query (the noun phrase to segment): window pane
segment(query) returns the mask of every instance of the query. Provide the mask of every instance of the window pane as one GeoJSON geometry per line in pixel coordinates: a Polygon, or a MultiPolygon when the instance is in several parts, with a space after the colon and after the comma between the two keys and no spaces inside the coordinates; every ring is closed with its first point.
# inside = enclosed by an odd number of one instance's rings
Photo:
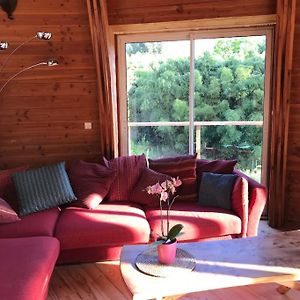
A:
{"type": "Polygon", "coordinates": [[[145,153],[148,157],[152,158],[156,158],[166,156],[174,156],[179,154],[188,154],[188,127],[178,126],[149,126],[145,127],[131,127],[129,131],[130,147],[130,154],[138,154],[145,153]]]}
{"type": "MultiPolygon", "coordinates": [[[[204,121],[208,122],[205,126],[201,126],[201,157],[205,156],[210,159],[237,159],[242,170],[251,173],[256,179],[261,180],[256,171],[261,164],[262,146],[262,132],[264,108],[265,62],[266,36],[249,36],[243,37],[200,39],[195,41],[195,104],[194,111],[195,125],[204,121]],[[224,124],[214,124],[215,120],[224,124]],[[249,121],[253,123],[242,126],[235,125],[244,125],[249,121]]],[[[199,142],[196,142],[196,149],[199,149],[199,142]]],[[[199,132],[195,136],[199,141],[199,132]]]]}
{"type": "Polygon", "coordinates": [[[162,42],[128,43],[126,45],[127,83],[128,117],[128,122],[146,122],[169,121],[188,121],[189,114],[188,111],[189,87],[189,41],[164,41],[162,42]]]}
{"type": "Polygon", "coordinates": [[[265,58],[266,36],[251,36],[247,37],[221,38],[195,40],[195,121],[212,120],[263,120],[263,114],[265,67],[265,58]]]}

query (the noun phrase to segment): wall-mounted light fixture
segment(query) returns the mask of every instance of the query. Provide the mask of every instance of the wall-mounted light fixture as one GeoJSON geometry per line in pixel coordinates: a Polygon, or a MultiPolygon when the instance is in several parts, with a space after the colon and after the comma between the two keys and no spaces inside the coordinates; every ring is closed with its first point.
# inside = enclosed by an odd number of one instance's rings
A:
{"type": "Polygon", "coordinates": [[[17,6],[17,0],[0,0],[0,7],[6,12],[9,19],[14,19],[13,14],[13,13],[17,6]]]}

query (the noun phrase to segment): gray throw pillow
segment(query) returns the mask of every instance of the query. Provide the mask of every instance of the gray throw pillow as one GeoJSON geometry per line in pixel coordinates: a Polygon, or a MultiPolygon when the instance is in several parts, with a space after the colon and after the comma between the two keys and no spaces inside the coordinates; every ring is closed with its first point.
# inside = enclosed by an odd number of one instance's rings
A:
{"type": "Polygon", "coordinates": [[[198,204],[204,206],[208,206],[222,208],[227,210],[231,210],[231,197],[233,186],[238,175],[228,174],[222,174],[203,172],[201,182],[199,189],[198,198],[198,204]]]}
{"type": "Polygon", "coordinates": [[[19,208],[19,214],[22,216],[57,206],[77,200],[74,194],[67,174],[65,168],[65,162],[61,162],[56,164],[46,166],[39,168],[13,174],[12,177],[17,191],[19,208]]]}

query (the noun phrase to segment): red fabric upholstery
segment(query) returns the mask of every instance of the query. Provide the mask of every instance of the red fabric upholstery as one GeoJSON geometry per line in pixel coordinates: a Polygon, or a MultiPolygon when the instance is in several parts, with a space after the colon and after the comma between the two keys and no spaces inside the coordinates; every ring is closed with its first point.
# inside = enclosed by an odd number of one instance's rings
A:
{"type": "Polygon", "coordinates": [[[108,193],[111,185],[116,175],[116,171],[108,168],[99,164],[93,163],[89,163],[82,161],[74,161],[68,170],[68,174],[70,179],[73,190],[78,200],[71,204],[72,206],[76,205],[77,206],[84,207],[92,209],[96,208],[103,200],[108,193]]]}
{"type": "Polygon", "coordinates": [[[15,189],[14,184],[11,178],[11,175],[15,173],[24,171],[28,169],[28,166],[24,166],[20,167],[11,169],[3,170],[0,171],[0,197],[7,201],[13,209],[14,211],[18,212],[18,208],[17,195],[15,189]]]}
{"type": "Polygon", "coordinates": [[[248,184],[248,191],[249,197],[248,217],[247,236],[249,237],[258,235],[257,234],[259,221],[267,201],[267,190],[265,186],[250,178],[243,173],[238,170],[235,170],[234,173],[239,175],[247,180],[248,184]]]}
{"type": "Polygon", "coordinates": [[[236,160],[213,160],[197,159],[196,161],[196,165],[197,175],[201,174],[203,172],[210,172],[215,173],[228,174],[232,173],[237,162],[236,160]]]}
{"type": "Polygon", "coordinates": [[[0,224],[11,223],[13,223],[17,221],[20,221],[20,219],[16,213],[4,199],[0,198],[0,224]]]}
{"type": "Polygon", "coordinates": [[[232,209],[236,214],[236,215],[240,217],[242,224],[241,237],[246,237],[247,233],[248,219],[248,203],[249,205],[248,196],[248,184],[247,180],[242,177],[239,176],[236,180],[235,185],[234,185],[231,198],[232,200],[231,205],[232,203],[232,209]]]}
{"type": "Polygon", "coordinates": [[[144,168],[138,182],[137,183],[131,194],[130,199],[131,202],[135,202],[147,207],[157,207],[159,204],[159,195],[148,194],[145,190],[146,187],[149,186],[156,184],[158,182],[162,182],[166,180],[172,178],[169,176],[155,171],[148,168],[144,168]]]}
{"type": "Polygon", "coordinates": [[[149,159],[149,168],[156,171],[176,178],[178,176],[182,183],[182,184],[177,190],[178,199],[175,201],[196,202],[197,200],[197,193],[196,170],[196,155],[187,155],[185,156],[178,156],[166,158],[158,159],[149,159]]]}
{"type": "Polygon", "coordinates": [[[94,210],[90,210],[82,208],[69,207],[63,210],[57,224],[55,236],[60,240],[62,250],[66,249],[103,246],[118,246],[126,244],[145,243],[149,241],[150,228],[143,211],[135,204],[124,203],[120,204],[101,204],[94,210]]]}
{"type": "Polygon", "coordinates": [[[26,237],[33,236],[53,236],[56,223],[60,212],[59,208],[53,208],[51,209],[35,213],[22,217],[20,221],[14,223],[6,224],[0,224],[0,238],[26,237]]]}
{"type": "MultiPolygon", "coordinates": [[[[178,241],[197,241],[205,238],[218,237],[228,235],[235,235],[241,233],[241,219],[232,213],[232,212],[221,209],[200,206],[195,203],[174,203],[170,212],[170,228],[174,225],[178,223],[182,224],[184,226],[183,231],[184,234],[178,237],[178,241]]],[[[152,238],[157,239],[157,234],[161,235],[160,224],[160,209],[149,209],[145,211],[147,219],[150,225],[152,238]]]]}
{"type": "Polygon", "coordinates": [[[58,260],[58,264],[71,263],[83,263],[99,261],[114,260],[119,260],[120,256],[123,245],[121,246],[103,246],[87,248],[69,249],[61,250],[58,260]]]}
{"type": "Polygon", "coordinates": [[[117,174],[116,177],[111,186],[108,198],[111,201],[128,201],[131,193],[141,174],[142,170],[146,167],[147,163],[145,155],[141,155],[137,156],[128,156],[118,157],[109,161],[103,158],[106,166],[112,169],[116,170],[117,174]]]}
{"type": "Polygon", "coordinates": [[[0,264],[1,268],[0,277],[0,299],[11,300],[42,300],[47,298],[48,288],[49,281],[59,252],[59,243],[57,239],[48,237],[32,237],[30,238],[0,239],[0,264]]]}

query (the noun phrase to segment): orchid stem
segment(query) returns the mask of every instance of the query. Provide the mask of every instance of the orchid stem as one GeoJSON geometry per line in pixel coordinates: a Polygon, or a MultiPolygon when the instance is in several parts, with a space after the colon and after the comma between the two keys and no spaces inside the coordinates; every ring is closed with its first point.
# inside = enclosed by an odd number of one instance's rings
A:
{"type": "Polygon", "coordinates": [[[162,207],[162,202],[160,199],[159,203],[160,201],[160,212],[161,226],[161,230],[162,236],[164,236],[164,232],[163,219],[163,214],[162,216],[163,212],[162,207]]]}
{"type": "Polygon", "coordinates": [[[169,197],[167,200],[167,236],[169,232],[169,208],[170,210],[169,201],[169,197]]]}

